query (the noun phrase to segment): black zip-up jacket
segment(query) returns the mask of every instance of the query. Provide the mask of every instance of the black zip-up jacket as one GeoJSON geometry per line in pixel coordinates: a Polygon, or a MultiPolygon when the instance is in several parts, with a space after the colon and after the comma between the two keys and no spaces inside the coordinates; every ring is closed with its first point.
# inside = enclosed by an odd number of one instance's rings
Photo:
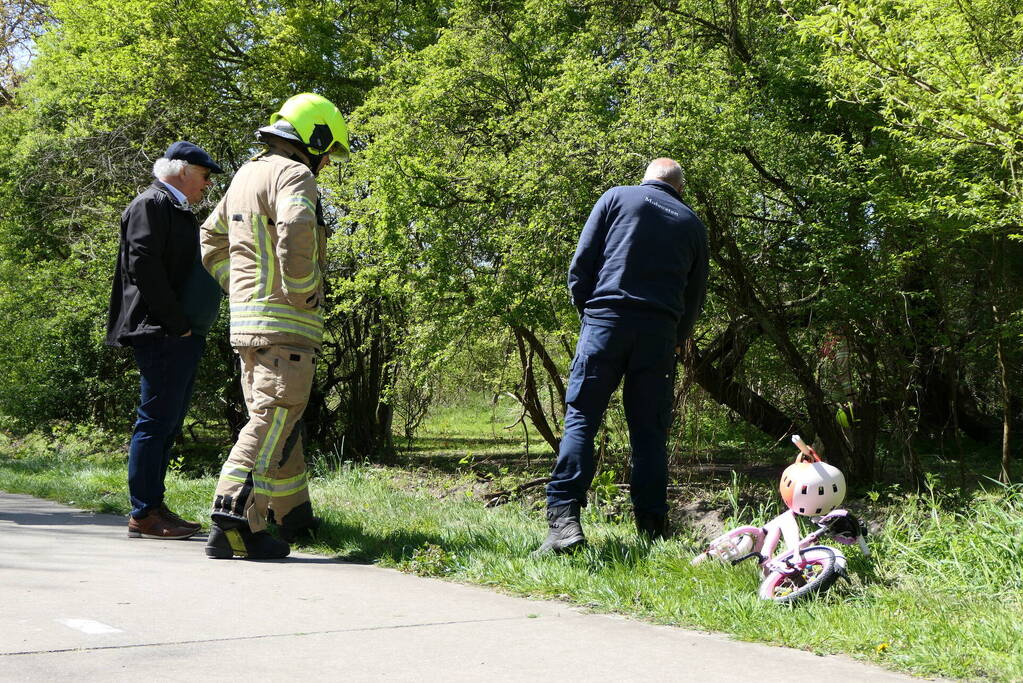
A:
{"type": "Polygon", "coordinates": [[[198,223],[194,213],[178,205],[173,196],[163,183],[155,180],[151,186],[136,197],[123,212],[121,219],[119,255],[113,281],[107,325],[106,344],[113,346],[130,346],[132,338],[148,336],[181,336],[192,328],[182,302],[183,293],[199,254],[198,223]]]}
{"type": "Polygon", "coordinates": [[[650,180],[636,186],[619,186],[609,189],[596,203],[583,229],[569,272],[568,282],[573,302],[585,321],[614,325],[616,320],[631,325],[664,327],[672,325],[679,346],[691,334],[704,301],[709,264],[706,228],[671,185],[662,181],[650,180]]]}

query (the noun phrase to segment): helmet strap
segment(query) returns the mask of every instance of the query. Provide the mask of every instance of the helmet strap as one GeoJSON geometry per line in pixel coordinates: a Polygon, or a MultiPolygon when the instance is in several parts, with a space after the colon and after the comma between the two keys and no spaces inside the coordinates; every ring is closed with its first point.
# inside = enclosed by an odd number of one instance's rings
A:
{"type": "Polygon", "coordinates": [[[321,160],[326,156],[325,154],[315,155],[309,152],[307,147],[305,151],[309,159],[308,165],[314,176],[318,176],[321,160]]]}
{"type": "MultiPolygon", "coordinates": [[[[302,164],[308,167],[314,176],[318,175],[317,167],[319,166],[319,160],[322,159],[323,155],[314,155],[308,152],[307,148],[303,149],[304,155],[293,153],[288,154],[287,157],[292,160],[302,164]]],[[[292,141],[288,141],[298,148],[299,144],[292,141]]]]}

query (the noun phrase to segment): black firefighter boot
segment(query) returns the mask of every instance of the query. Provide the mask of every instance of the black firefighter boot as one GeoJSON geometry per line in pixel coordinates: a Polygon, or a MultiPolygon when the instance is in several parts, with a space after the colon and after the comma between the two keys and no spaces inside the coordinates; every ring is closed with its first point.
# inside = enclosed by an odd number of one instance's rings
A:
{"type": "Polygon", "coordinates": [[[317,531],[322,523],[322,519],[313,515],[311,504],[307,501],[298,506],[285,515],[278,524],[278,530],[283,540],[289,543],[307,543],[315,540],[317,531]]]}
{"type": "Polygon", "coordinates": [[[658,540],[669,538],[668,516],[661,514],[655,514],[634,510],[636,526],[640,537],[651,542],[658,540]]]}
{"type": "Polygon", "coordinates": [[[274,537],[266,531],[252,532],[245,521],[219,516],[214,516],[205,550],[207,556],[212,559],[228,559],[235,557],[255,560],[262,559],[282,559],[289,555],[290,547],[287,543],[274,537]]]}
{"type": "Polygon", "coordinates": [[[549,529],[548,536],[535,554],[556,553],[565,553],[585,544],[586,540],[580,522],[580,505],[577,501],[562,505],[549,507],[547,511],[547,518],[549,529]]]}

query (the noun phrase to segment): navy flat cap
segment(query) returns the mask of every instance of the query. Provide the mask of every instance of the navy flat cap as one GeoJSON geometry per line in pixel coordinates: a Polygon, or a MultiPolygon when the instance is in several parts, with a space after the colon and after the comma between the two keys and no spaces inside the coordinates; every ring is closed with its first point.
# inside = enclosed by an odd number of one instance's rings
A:
{"type": "Polygon", "coordinates": [[[169,146],[163,156],[168,159],[178,159],[183,160],[191,164],[202,166],[208,168],[214,173],[224,173],[223,169],[214,161],[206,151],[191,142],[183,141],[178,141],[169,146]]]}

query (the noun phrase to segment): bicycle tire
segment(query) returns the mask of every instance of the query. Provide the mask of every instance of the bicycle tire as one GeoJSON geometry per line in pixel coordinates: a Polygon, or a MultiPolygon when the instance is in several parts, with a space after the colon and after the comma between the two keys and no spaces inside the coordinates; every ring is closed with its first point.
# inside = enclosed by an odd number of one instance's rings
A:
{"type": "Polygon", "coordinates": [[[776,571],[770,572],[761,583],[759,594],[761,598],[784,604],[791,604],[811,596],[821,594],[830,588],[844,571],[845,558],[838,550],[825,546],[810,546],[802,551],[803,565],[797,572],[789,574],[776,571]]]}

